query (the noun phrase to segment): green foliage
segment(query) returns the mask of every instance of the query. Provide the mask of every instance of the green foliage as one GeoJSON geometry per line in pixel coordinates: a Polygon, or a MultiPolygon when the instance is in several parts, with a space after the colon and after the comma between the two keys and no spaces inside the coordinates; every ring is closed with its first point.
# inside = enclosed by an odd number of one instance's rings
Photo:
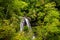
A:
{"type": "Polygon", "coordinates": [[[20,32],[16,33],[14,37],[11,38],[11,40],[31,40],[31,34],[23,32],[20,32]],[[27,34],[28,34],[28,35],[27,36],[27,34]]]}
{"type": "Polygon", "coordinates": [[[53,0],[57,2],[52,2],[50,1],[52,0],[0,0],[0,40],[31,40],[31,39],[33,35],[33,31],[36,38],[34,39],[37,40],[60,40],[60,13],[58,9],[54,7],[58,6],[57,5],[55,4],[58,3],[58,5],[60,5],[59,2],[60,1],[55,0],[53,0]],[[32,27],[32,31],[30,30],[31,31],[27,31],[29,30],[26,25],[24,28],[24,31],[22,32],[20,32],[20,28],[19,25],[20,27],[20,22],[21,18],[18,17],[27,17],[28,18],[30,22],[32,27]]]}
{"type": "Polygon", "coordinates": [[[9,26],[2,26],[4,27],[0,27],[0,40],[4,39],[2,40],[6,39],[4,40],[10,40],[13,35],[14,35],[15,31],[16,30],[9,26]]]}

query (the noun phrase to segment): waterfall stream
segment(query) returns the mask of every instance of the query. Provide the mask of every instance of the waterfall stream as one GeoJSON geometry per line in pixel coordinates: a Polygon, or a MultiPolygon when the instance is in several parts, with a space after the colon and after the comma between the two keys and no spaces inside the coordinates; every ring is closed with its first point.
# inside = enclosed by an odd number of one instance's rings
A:
{"type": "MultiPolygon", "coordinates": [[[[20,32],[22,32],[22,30],[23,32],[25,21],[28,28],[29,31],[30,29],[32,33],[32,30],[31,25],[29,21],[26,17],[22,17],[20,24],[20,32]]],[[[34,33],[32,36],[32,40],[36,39],[35,38],[34,33]]]]}

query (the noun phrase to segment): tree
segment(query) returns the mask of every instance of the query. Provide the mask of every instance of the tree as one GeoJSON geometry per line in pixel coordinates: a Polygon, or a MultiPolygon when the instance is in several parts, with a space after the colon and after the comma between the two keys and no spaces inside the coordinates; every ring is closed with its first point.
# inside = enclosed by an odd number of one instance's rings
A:
{"type": "MultiPolygon", "coordinates": [[[[18,17],[27,17],[29,20],[31,24],[33,32],[34,32],[36,38],[34,39],[37,40],[60,40],[60,13],[58,9],[55,7],[57,6],[56,3],[58,2],[51,2],[51,0],[7,0],[3,1],[5,0],[0,0],[0,40],[31,40],[29,39],[33,36],[29,35],[28,36],[29,32],[28,34],[25,32],[20,33],[20,28],[19,30],[20,26],[19,28],[21,18],[18,17]]],[[[26,31],[27,29],[28,28],[23,29],[26,31]]]]}

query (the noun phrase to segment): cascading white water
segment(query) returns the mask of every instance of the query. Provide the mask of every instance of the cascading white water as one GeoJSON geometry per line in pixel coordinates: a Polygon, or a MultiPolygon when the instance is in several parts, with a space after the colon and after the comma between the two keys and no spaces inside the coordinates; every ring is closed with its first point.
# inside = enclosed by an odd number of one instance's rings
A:
{"type": "Polygon", "coordinates": [[[28,19],[26,17],[25,19],[27,26],[31,31],[32,29],[28,19]]]}
{"type": "MultiPolygon", "coordinates": [[[[22,17],[22,19],[20,25],[20,32],[22,32],[23,31],[25,22],[26,22],[28,29],[32,31],[32,29],[29,21],[26,17],[22,17]]],[[[35,36],[33,34],[32,40],[36,39],[35,38],[35,36]]]]}
{"type": "Polygon", "coordinates": [[[20,32],[22,32],[24,27],[24,23],[25,21],[23,17],[20,24],[20,32]]]}

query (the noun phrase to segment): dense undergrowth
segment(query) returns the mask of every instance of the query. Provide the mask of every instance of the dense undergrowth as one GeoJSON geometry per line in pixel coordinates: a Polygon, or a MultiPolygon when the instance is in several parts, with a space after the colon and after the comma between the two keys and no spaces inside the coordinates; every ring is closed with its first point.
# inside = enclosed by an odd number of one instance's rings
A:
{"type": "Polygon", "coordinates": [[[32,35],[34,32],[35,38],[34,40],[60,40],[60,8],[59,10],[60,2],[59,4],[60,1],[58,0],[50,1],[52,0],[44,0],[46,1],[42,0],[0,0],[0,40],[32,40],[31,37],[32,39],[32,35]],[[31,24],[32,30],[32,32],[27,32],[28,28],[27,30],[26,26],[24,30],[26,31],[20,32],[20,24],[21,18],[19,17],[27,17],[29,20],[31,24]]]}

